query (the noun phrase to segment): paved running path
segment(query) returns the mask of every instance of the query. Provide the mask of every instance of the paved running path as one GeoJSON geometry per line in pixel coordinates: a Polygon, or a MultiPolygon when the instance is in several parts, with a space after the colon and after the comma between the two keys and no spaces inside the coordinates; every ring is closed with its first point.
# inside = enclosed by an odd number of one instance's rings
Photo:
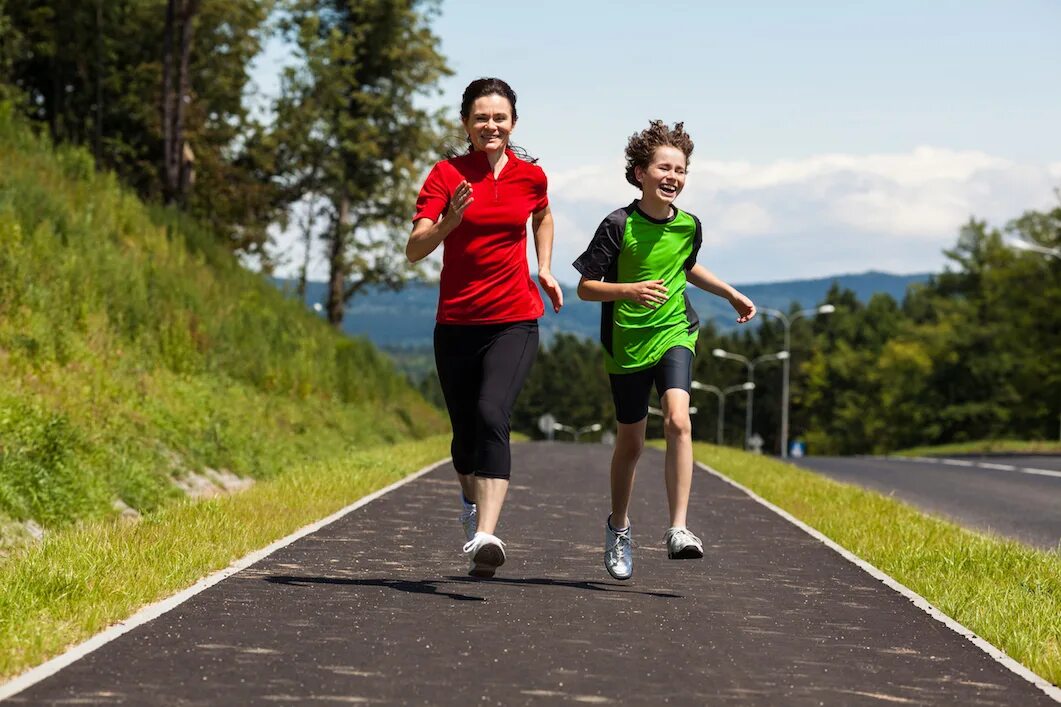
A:
{"type": "Polygon", "coordinates": [[[207,590],[163,616],[128,633],[12,699],[13,703],[51,704],[70,703],[161,705],[384,703],[389,704],[739,704],[788,705],[885,704],[1054,705],[1047,696],[819,542],[715,477],[697,472],[691,515],[708,551],[704,561],[667,561],[661,540],[667,522],[659,451],[646,450],[632,515],[637,547],[635,578],[625,585],[609,579],[601,565],[602,526],[606,511],[608,449],[601,445],[522,444],[514,448],[515,479],[499,533],[508,541],[509,562],[494,582],[463,577],[456,482],[448,465],[398,489],[207,590]]]}

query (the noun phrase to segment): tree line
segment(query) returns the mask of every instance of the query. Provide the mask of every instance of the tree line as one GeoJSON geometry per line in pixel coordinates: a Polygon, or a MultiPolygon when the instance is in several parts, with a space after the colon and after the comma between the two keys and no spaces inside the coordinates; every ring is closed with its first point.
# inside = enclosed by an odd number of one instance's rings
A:
{"type": "MultiPolygon", "coordinates": [[[[205,224],[237,254],[258,258],[268,271],[271,228],[296,228],[303,238],[302,289],[311,248],[325,244],[329,269],[327,316],[338,327],[347,301],[369,285],[395,288],[418,274],[399,257],[418,180],[456,129],[438,113],[423,107],[450,71],[430,26],[439,9],[435,0],[0,0],[0,97],[57,142],[79,144],[145,199],[169,205],[205,224]],[[265,101],[249,78],[252,61],[277,37],[292,49],[294,62],[281,72],[279,94],[265,101]]],[[[812,452],[866,452],[989,437],[1056,438],[1061,394],[1061,295],[1057,258],[1013,251],[1002,240],[1015,235],[1055,248],[1061,240],[1061,207],[1027,214],[999,229],[973,219],[963,229],[949,256],[951,267],[898,302],[883,294],[864,302],[835,287],[827,299],[837,311],[793,324],[791,351],[791,437],[805,439],[812,452]]],[[[514,414],[514,428],[538,436],[535,420],[546,411],[576,428],[612,419],[610,398],[597,343],[561,336],[541,355],[514,414]]],[[[741,384],[746,376],[742,364],[710,355],[718,347],[752,359],[784,348],[783,324],[764,315],[754,327],[724,331],[705,321],[695,365],[695,379],[722,388],[741,384]]],[[[757,365],[752,410],[755,429],[770,452],[780,445],[781,362],[757,365]]],[[[718,408],[709,394],[694,391],[694,435],[714,440],[718,408]]],[[[725,442],[744,443],[745,395],[733,394],[725,402],[725,442]]],[[[653,418],[649,432],[659,433],[659,418],[653,418]]]]}
{"type": "MultiPolygon", "coordinates": [[[[988,439],[1057,439],[1061,422],[1061,262],[1055,257],[1016,250],[1005,243],[1007,238],[1025,238],[1052,248],[1061,245],[1061,205],[1047,211],[1030,211],[1000,229],[972,219],[961,230],[955,246],[945,252],[949,266],[925,284],[912,286],[900,303],[885,293],[860,303],[854,293],[834,285],[822,303],[836,306],[833,312],[794,320],[791,331],[791,439],[801,439],[814,454],[881,453],[914,446],[988,439]]],[[[578,428],[601,422],[606,430],[614,426],[611,398],[598,342],[561,334],[540,355],[513,413],[513,429],[540,439],[537,418],[547,412],[566,425],[578,428]]],[[[706,322],[699,336],[693,379],[723,389],[746,382],[746,366],[711,354],[717,348],[752,359],[784,350],[784,327],[779,319],[760,314],[756,325],[723,331],[716,322],[706,322]]],[[[766,360],[755,367],[752,420],[766,452],[780,452],[782,362],[766,360]]],[[[693,435],[695,439],[716,442],[718,408],[715,396],[694,389],[693,435]]],[[[738,390],[725,398],[724,444],[743,445],[747,395],[738,390]]],[[[661,418],[649,416],[649,435],[662,436],[661,418]]],[[[793,303],[789,315],[801,311],[800,303],[793,303]]]]}
{"type": "MultiPolygon", "coordinates": [[[[236,254],[253,257],[270,270],[270,228],[297,228],[307,253],[323,239],[329,266],[328,319],[338,327],[346,301],[369,284],[396,287],[417,273],[397,257],[419,178],[453,130],[441,115],[423,107],[425,98],[439,92],[439,80],[450,73],[430,24],[439,10],[436,0],[0,0],[0,100],[10,102],[57,142],[76,143],[91,151],[99,168],[112,170],[144,199],[169,204],[211,227],[236,254]],[[270,39],[283,39],[294,52],[294,63],[283,70],[279,95],[265,99],[250,79],[251,63],[270,39]]],[[[302,289],[309,256],[302,258],[302,289]]]]}

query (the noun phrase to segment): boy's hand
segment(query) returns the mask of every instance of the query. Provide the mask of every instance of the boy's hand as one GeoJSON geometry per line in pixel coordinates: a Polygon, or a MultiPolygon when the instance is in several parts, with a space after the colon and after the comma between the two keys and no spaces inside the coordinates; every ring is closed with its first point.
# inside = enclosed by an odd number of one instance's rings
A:
{"type": "Polygon", "coordinates": [[[667,301],[667,289],[664,285],[664,280],[653,280],[651,281],[644,281],[627,285],[628,293],[626,298],[643,306],[654,309],[667,301]]]}
{"type": "Polygon", "coordinates": [[[539,270],[538,277],[541,286],[551,301],[555,313],[559,313],[563,305],[563,292],[558,282],[551,274],[548,270],[539,270]]]}
{"type": "Polygon", "coordinates": [[[756,315],[757,310],[753,302],[748,297],[736,291],[730,301],[730,303],[738,314],[737,324],[742,324],[751,320],[756,315]]]}

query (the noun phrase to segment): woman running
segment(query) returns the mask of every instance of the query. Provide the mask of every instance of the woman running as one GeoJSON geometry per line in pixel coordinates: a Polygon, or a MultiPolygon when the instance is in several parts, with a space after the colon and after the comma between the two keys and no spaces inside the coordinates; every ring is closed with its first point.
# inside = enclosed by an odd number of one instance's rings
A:
{"type": "Polygon", "coordinates": [[[757,313],[752,301],[695,262],[702,242],[702,226],[696,217],[672,206],[685,185],[687,164],[694,145],[680,122],[669,128],[661,121],[652,121],[649,128],[633,135],[626,146],[626,180],[641,191],[641,198],[607,216],[598,228],[585,252],[573,263],[582,276],[578,289],[580,299],[602,302],[601,335],[618,423],[611,467],[611,514],[606,523],[604,560],[607,571],[616,579],[630,579],[633,569],[632,538],[628,513],[637,462],[644,444],[650,390],[654,384],[663,407],[666,442],[665,475],[671,525],[664,538],[670,559],[703,558],[703,543],[685,527],[693,467],[689,406],[692,362],[700,323],[685,292],[688,283],[728,300],[737,313],[739,324],[749,321],[757,313]]]}
{"type": "Polygon", "coordinates": [[[514,152],[508,143],[517,123],[516,94],[507,83],[494,77],[472,81],[463,93],[460,116],[469,141],[468,153],[435,164],[419,193],[413,227],[405,252],[410,261],[417,262],[443,244],[442,270],[434,340],[436,366],[452,427],[452,459],[461,484],[464,510],[460,517],[467,541],[463,550],[471,559],[470,575],[490,578],[505,561],[504,543],[494,535],[509,483],[511,460],[509,443],[510,417],[514,402],[532,366],[538,347],[538,319],[544,311],[542,299],[530,275],[526,254],[527,220],[531,219],[538,263],[538,280],[558,313],[562,305],[563,294],[550,269],[554,225],[548,203],[546,175],[532,160],[514,152]]]}

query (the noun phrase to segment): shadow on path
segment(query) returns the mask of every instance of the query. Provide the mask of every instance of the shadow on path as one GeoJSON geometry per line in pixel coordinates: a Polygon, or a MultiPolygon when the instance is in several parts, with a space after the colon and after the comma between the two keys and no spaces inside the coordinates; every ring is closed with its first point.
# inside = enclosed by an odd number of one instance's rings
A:
{"type": "Polygon", "coordinates": [[[360,587],[380,587],[408,593],[425,594],[445,597],[458,601],[486,601],[483,597],[469,595],[453,591],[444,591],[440,585],[489,583],[528,586],[563,587],[588,591],[651,596],[659,598],[676,599],[684,598],[684,595],[667,592],[626,589],[626,585],[610,582],[582,581],[571,581],[548,578],[492,578],[488,579],[452,576],[437,580],[404,580],[384,578],[371,578],[359,579],[331,577],[274,575],[264,578],[270,583],[288,586],[306,586],[318,584],[360,587]]]}
{"type": "Polygon", "coordinates": [[[628,585],[611,582],[585,581],[570,581],[547,578],[477,578],[450,576],[444,579],[453,582],[461,582],[468,583],[477,582],[501,584],[548,586],[556,586],[601,592],[607,592],[623,594],[634,594],[673,599],[684,598],[684,595],[667,592],[643,591],[624,588],[628,585]]]}
{"type": "Polygon", "coordinates": [[[271,583],[292,586],[308,586],[314,584],[321,584],[363,587],[381,587],[409,593],[426,594],[446,597],[458,601],[485,601],[484,597],[474,596],[441,590],[438,585],[452,583],[447,580],[402,580],[382,578],[374,579],[352,579],[329,577],[301,576],[286,576],[274,575],[264,579],[271,583]]]}

